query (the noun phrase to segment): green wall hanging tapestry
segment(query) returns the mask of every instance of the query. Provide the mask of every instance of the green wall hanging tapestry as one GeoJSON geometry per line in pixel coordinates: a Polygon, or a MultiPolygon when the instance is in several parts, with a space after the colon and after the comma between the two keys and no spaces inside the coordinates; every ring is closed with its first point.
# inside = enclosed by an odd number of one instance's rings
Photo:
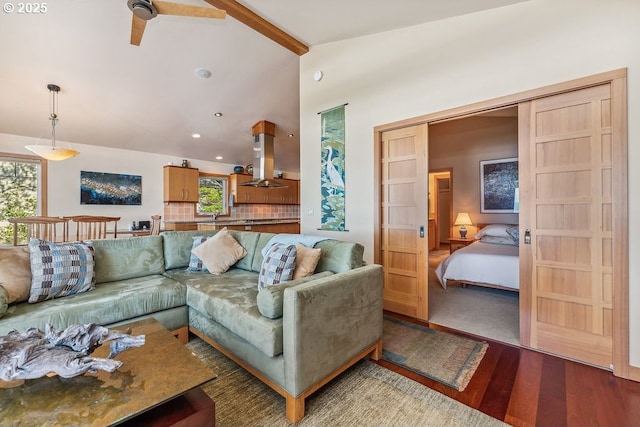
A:
{"type": "Polygon", "coordinates": [[[345,231],[345,104],[340,106],[321,112],[321,225],[320,230],[345,231]]]}

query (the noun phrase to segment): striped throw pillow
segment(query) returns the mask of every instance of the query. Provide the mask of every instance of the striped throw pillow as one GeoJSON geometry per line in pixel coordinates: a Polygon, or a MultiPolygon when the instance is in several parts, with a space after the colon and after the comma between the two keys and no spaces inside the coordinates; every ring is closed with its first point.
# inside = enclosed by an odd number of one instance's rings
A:
{"type": "Polygon", "coordinates": [[[94,249],[91,245],[78,243],[55,243],[37,239],[31,239],[29,243],[32,280],[28,303],[35,303],[50,299],[76,294],[92,290],[95,284],[94,249]]]}
{"type": "Polygon", "coordinates": [[[291,280],[295,269],[297,251],[295,245],[287,245],[280,243],[274,243],[268,250],[263,260],[260,271],[258,281],[258,289],[260,290],[268,286],[291,280]]]}
{"type": "MultiPolygon", "coordinates": [[[[190,259],[187,271],[195,271],[210,272],[199,257],[195,255],[192,251],[190,254],[190,259]]],[[[192,250],[198,247],[209,238],[205,236],[193,236],[192,250]]]]}

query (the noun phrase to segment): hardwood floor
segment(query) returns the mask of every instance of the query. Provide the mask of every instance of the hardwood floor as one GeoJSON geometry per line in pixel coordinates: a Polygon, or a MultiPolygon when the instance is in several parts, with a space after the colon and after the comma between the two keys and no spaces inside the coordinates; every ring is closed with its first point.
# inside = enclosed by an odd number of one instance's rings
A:
{"type": "Polygon", "coordinates": [[[460,392],[440,383],[382,360],[376,363],[410,378],[458,401],[514,426],[640,426],[640,383],[615,377],[611,372],[553,356],[477,337],[389,312],[385,312],[386,315],[438,329],[489,342],[489,348],[475,374],[466,389],[460,392]]]}

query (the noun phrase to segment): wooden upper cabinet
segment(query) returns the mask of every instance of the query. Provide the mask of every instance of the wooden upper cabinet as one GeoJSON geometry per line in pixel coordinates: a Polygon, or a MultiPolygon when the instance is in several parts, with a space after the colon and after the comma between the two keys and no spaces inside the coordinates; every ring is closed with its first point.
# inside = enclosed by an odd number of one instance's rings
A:
{"type": "Polygon", "coordinates": [[[252,175],[236,174],[230,175],[230,184],[232,193],[236,204],[289,204],[294,205],[299,204],[299,181],[288,179],[275,179],[273,180],[287,187],[280,187],[270,188],[246,186],[240,185],[253,179],[252,175]]]}
{"type": "Polygon", "coordinates": [[[199,199],[199,170],[195,168],[187,168],[175,166],[165,166],[163,170],[164,186],[164,202],[190,202],[197,203],[199,199]]]}

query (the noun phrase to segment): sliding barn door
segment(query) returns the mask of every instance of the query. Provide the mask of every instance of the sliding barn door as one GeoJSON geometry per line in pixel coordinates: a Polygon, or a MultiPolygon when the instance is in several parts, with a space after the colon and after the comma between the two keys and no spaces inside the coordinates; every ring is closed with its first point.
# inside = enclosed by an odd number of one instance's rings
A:
{"type": "Polygon", "coordinates": [[[523,344],[544,351],[608,368],[612,365],[613,327],[613,285],[612,176],[621,172],[612,169],[611,86],[607,84],[535,100],[521,104],[519,118],[521,209],[520,222],[521,232],[531,236],[521,235],[521,251],[522,313],[526,313],[523,334],[523,344]]]}
{"type": "Polygon", "coordinates": [[[381,259],[384,270],[384,309],[425,320],[428,320],[428,241],[427,237],[428,215],[427,207],[428,195],[427,148],[427,125],[423,124],[382,133],[381,145],[381,259]]]}

